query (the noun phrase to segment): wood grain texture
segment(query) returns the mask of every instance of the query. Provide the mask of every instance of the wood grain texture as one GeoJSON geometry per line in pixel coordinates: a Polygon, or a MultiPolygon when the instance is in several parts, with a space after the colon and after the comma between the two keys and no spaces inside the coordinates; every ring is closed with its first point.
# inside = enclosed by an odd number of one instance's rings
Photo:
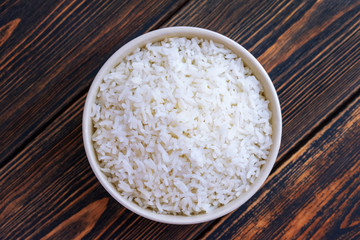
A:
{"type": "Polygon", "coordinates": [[[0,48],[3,45],[12,34],[20,22],[21,20],[18,18],[17,18],[13,20],[4,25],[5,26],[0,27],[0,48]]]}
{"type": "Polygon", "coordinates": [[[359,23],[360,1],[193,1],[183,6],[184,1],[10,1],[0,2],[0,44],[0,162],[6,159],[10,160],[0,171],[0,239],[57,239],[61,238],[110,239],[193,239],[201,235],[210,238],[231,238],[252,237],[269,239],[282,237],[317,238],[336,237],[350,239],[359,232],[359,171],[358,100],[286,162],[288,154],[315,130],[322,128],[325,120],[358,92],[360,85],[359,23]],[[272,78],[280,96],[284,120],[283,138],[280,157],[286,163],[275,172],[258,194],[236,212],[214,223],[186,226],[175,226],[157,223],[140,217],[123,208],[99,185],[86,160],[81,137],[81,115],[87,89],[98,69],[113,52],[133,37],[161,25],[171,16],[164,26],[189,25],[211,29],[227,35],[246,47],[259,59],[272,78]],[[208,226],[212,227],[206,236],[208,226]],[[180,11],[172,15],[181,6],[180,11]]]}
{"type": "Polygon", "coordinates": [[[202,238],[206,239],[347,239],[360,239],[360,136],[359,132],[360,126],[360,96],[358,99],[297,152],[271,176],[261,189],[253,198],[234,213],[223,218],[202,238]]]}
{"type": "Polygon", "coordinates": [[[279,95],[283,116],[283,136],[279,157],[281,159],[315,128],[319,126],[330,114],[350,96],[356,93],[360,88],[360,1],[338,1],[334,0],[308,1],[211,1],[193,1],[188,4],[172,18],[165,26],[188,25],[206,28],[219,32],[231,38],[249,50],[261,63],[272,79],[279,95]]]}
{"type": "Polygon", "coordinates": [[[2,4],[0,10],[0,137],[0,163],[42,130],[46,123],[53,121],[56,116],[81,95],[84,95],[95,75],[106,59],[129,40],[155,27],[170,16],[172,12],[181,6],[187,0],[139,1],[84,1],[80,0],[66,1],[47,1],[43,0],[35,1],[20,0],[20,1],[8,1],[2,4]]]}
{"type": "Polygon", "coordinates": [[[148,220],[137,215],[124,208],[107,193],[96,179],[88,163],[84,152],[81,135],[82,108],[85,99],[83,97],[74,104],[52,124],[48,127],[28,146],[18,154],[16,158],[0,170],[0,239],[78,239],[82,238],[91,239],[143,239],[147,238],[160,239],[189,239],[193,238],[203,231],[210,223],[186,226],[170,225],[163,224],[148,220]]]}

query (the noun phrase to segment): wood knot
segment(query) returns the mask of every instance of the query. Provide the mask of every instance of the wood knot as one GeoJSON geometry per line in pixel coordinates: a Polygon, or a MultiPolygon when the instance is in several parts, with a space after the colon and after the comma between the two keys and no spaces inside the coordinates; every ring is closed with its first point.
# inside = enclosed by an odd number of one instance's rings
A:
{"type": "Polygon", "coordinates": [[[12,34],[20,22],[22,20],[19,18],[17,18],[9,22],[1,27],[0,28],[0,46],[2,46],[12,34]]]}

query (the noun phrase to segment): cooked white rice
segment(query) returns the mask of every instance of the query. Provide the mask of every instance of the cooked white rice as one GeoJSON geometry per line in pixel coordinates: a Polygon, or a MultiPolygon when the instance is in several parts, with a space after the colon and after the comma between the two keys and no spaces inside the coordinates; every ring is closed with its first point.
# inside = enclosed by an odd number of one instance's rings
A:
{"type": "Polygon", "coordinates": [[[209,212],[235,199],[248,190],[259,174],[261,168],[268,156],[272,140],[271,113],[261,85],[252,73],[234,53],[222,45],[204,39],[171,38],[155,43],[150,43],[126,57],[103,79],[92,112],[94,131],[92,139],[102,171],[108,176],[108,180],[115,185],[122,196],[144,208],[152,209],[158,213],[188,215],[209,212]]]}

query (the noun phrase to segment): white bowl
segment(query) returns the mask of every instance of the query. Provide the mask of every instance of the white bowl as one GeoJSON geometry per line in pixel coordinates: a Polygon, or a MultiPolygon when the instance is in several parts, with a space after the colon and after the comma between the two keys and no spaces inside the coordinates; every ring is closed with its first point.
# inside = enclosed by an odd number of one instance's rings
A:
{"type": "Polygon", "coordinates": [[[218,33],[205,29],[190,27],[171,27],[157,30],[141,35],[123,46],[110,57],[102,67],[96,76],[91,86],[87,96],[83,114],[83,137],[84,145],[87,157],[93,171],[100,182],[110,195],[126,208],[146,218],[156,221],[171,224],[194,224],[209,221],[223,216],[238,208],[256,193],[269,175],[274,164],[278,153],[281,139],[282,125],[281,111],[278,97],[271,80],[264,69],[254,56],[241,46],[234,41],[218,33]],[[94,104],[97,92],[104,75],[108,73],[110,69],[116,66],[123,57],[133,52],[136,48],[145,46],[146,43],[158,41],[168,37],[197,37],[212,40],[225,46],[241,57],[243,61],[253,72],[264,88],[265,97],[270,101],[269,107],[272,112],[272,121],[273,133],[272,138],[273,142],[268,159],[261,169],[260,175],[252,185],[249,190],[236,199],[225,205],[209,213],[190,216],[172,215],[159,214],[147,209],[143,209],[135,203],[125,199],[107,179],[100,169],[91,138],[93,131],[92,121],[90,117],[91,107],[94,104]]]}

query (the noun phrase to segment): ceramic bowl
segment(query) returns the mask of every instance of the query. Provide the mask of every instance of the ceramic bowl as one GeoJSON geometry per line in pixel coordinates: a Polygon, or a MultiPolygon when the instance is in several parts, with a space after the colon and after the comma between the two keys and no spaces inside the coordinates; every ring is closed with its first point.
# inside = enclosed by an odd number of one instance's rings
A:
{"type": "Polygon", "coordinates": [[[163,223],[174,224],[194,224],[209,221],[223,216],[233,211],[238,208],[253,196],[259,189],[269,175],[277,156],[281,140],[282,124],[280,105],[278,97],[272,82],[268,75],[262,66],[251,53],[234,41],[218,33],[205,29],[190,27],[171,27],[157,30],[144,34],[127,43],[111,56],[102,67],[96,76],[91,86],[87,96],[83,114],[83,139],[87,157],[91,167],[94,173],[104,188],[108,191],[110,195],[126,208],[146,218],[163,223]],[[251,70],[264,87],[264,92],[265,96],[270,102],[269,106],[272,113],[272,122],[273,132],[272,136],[273,144],[271,148],[270,153],[265,165],[263,165],[259,176],[247,192],[243,193],[240,197],[230,202],[224,206],[220,207],[209,213],[190,216],[172,215],[159,214],[147,209],[143,209],[135,203],[128,200],[121,196],[113,184],[108,181],[107,178],[100,169],[91,138],[93,131],[93,125],[90,117],[91,107],[95,101],[96,95],[99,90],[99,86],[104,76],[111,69],[116,66],[123,57],[133,52],[136,48],[145,46],[146,43],[159,41],[169,37],[185,37],[190,38],[195,37],[207,39],[222,44],[236,53],[251,70]]]}

